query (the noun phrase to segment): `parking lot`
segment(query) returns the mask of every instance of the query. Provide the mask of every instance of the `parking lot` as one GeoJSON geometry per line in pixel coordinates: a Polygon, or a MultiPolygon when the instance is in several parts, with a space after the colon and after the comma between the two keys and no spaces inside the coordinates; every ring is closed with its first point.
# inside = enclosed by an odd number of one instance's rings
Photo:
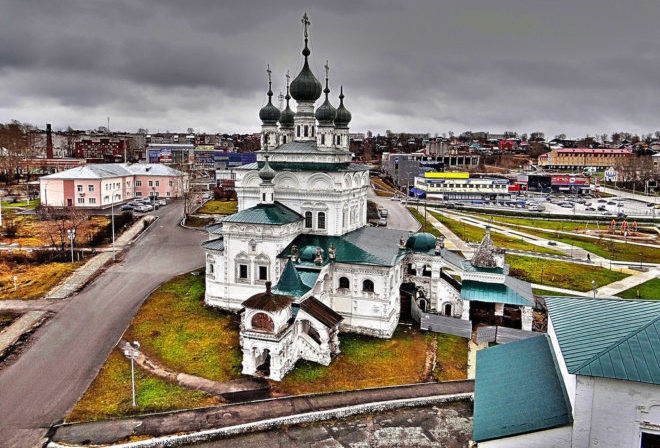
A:
{"type": "Polygon", "coordinates": [[[492,201],[439,201],[429,200],[428,205],[441,206],[460,207],[465,206],[481,208],[485,210],[518,210],[523,213],[568,214],[598,217],[611,217],[615,219],[630,218],[651,218],[660,217],[660,210],[655,203],[645,202],[632,199],[614,197],[602,198],[587,196],[552,195],[531,194],[527,196],[519,195],[508,200],[492,201]]]}

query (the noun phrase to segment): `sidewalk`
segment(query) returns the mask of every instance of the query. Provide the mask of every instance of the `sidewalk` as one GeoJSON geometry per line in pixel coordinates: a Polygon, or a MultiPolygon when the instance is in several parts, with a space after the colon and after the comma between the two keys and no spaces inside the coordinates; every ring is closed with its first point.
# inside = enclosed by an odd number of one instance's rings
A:
{"type": "Polygon", "coordinates": [[[98,253],[83,265],[77,269],[74,273],[50,291],[45,297],[47,299],[65,299],[79,290],[92,280],[105,266],[113,262],[113,258],[117,258],[125,247],[131,244],[134,238],[140,234],[145,228],[145,222],[152,224],[155,219],[153,216],[143,216],[127,230],[115,240],[115,252],[107,248],[98,253]]]}

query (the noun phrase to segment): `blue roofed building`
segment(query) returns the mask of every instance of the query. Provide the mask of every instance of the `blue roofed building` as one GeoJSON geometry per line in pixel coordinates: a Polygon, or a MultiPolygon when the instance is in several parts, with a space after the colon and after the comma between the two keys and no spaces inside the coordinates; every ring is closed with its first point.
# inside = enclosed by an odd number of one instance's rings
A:
{"type": "Polygon", "coordinates": [[[660,301],[551,297],[546,299],[549,318],[547,335],[483,350],[478,353],[475,389],[475,407],[473,439],[482,447],[660,447],[660,301]],[[561,414],[568,409],[569,415],[561,414]]]}

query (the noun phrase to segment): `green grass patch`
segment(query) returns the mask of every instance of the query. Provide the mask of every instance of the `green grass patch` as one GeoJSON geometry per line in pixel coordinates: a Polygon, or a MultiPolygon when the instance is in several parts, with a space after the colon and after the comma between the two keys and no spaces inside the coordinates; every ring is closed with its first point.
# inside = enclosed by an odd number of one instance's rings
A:
{"type": "Polygon", "coordinates": [[[205,226],[215,222],[215,219],[211,218],[206,218],[195,216],[188,216],[185,221],[185,225],[189,227],[195,227],[197,228],[201,227],[205,227],[205,226]]]}
{"type": "Polygon", "coordinates": [[[5,312],[1,312],[3,313],[0,313],[0,330],[5,327],[9,326],[10,325],[19,317],[17,314],[5,312]]]}
{"type": "Polygon", "coordinates": [[[144,373],[139,368],[135,368],[136,401],[137,407],[132,407],[131,376],[130,361],[125,358],[119,349],[115,349],[111,353],[95,380],[67,418],[66,422],[74,422],[95,420],[156,412],[161,412],[179,409],[209,406],[219,404],[221,400],[203,392],[186,389],[144,373]]]}
{"type": "Polygon", "coordinates": [[[463,379],[467,378],[468,340],[459,336],[444,334],[427,333],[427,337],[435,337],[437,341],[436,361],[433,373],[434,378],[438,381],[442,381],[463,379]]]}
{"type": "MultiPolygon", "coordinates": [[[[485,229],[472,225],[448,218],[439,213],[433,212],[428,212],[451,231],[465,241],[473,241],[480,242],[485,234],[485,229]]],[[[493,230],[491,233],[491,237],[495,245],[502,248],[509,249],[521,250],[546,254],[564,255],[563,253],[555,250],[529,243],[520,238],[514,238],[500,234],[493,230]]],[[[440,232],[429,223],[424,221],[424,217],[418,212],[414,208],[410,207],[412,213],[418,221],[423,222],[423,229],[431,228],[435,231],[434,235],[438,236],[440,232]]]]}
{"type": "MultiPolygon", "coordinates": [[[[643,256],[643,261],[653,263],[660,263],[660,247],[644,246],[613,241],[606,239],[581,235],[572,235],[559,232],[574,232],[597,228],[601,230],[606,230],[611,220],[600,222],[597,226],[595,221],[572,221],[546,220],[523,218],[515,218],[499,216],[492,219],[497,222],[508,225],[530,235],[566,243],[586,250],[603,258],[624,261],[639,262],[641,252],[643,256]]],[[[481,215],[477,218],[490,219],[490,215],[481,215]]]]}
{"type": "Polygon", "coordinates": [[[239,378],[241,370],[241,355],[238,339],[238,319],[236,315],[232,315],[204,305],[205,275],[184,274],[166,282],[149,296],[125,333],[126,340],[139,340],[145,353],[173,370],[199,376],[217,381],[226,381],[239,378]]]}
{"type": "Polygon", "coordinates": [[[21,201],[13,202],[3,201],[2,203],[2,207],[3,209],[8,208],[8,209],[13,208],[24,208],[28,207],[31,208],[35,208],[40,205],[40,200],[36,199],[34,200],[30,200],[28,205],[28,201],[21,201]]]}
{"type": "MultiPolygon", "coordinates": [[[[425,334],[416,329],[407,327],[398,327],[391,340],[387,340],[352,334],[341,334],[340,339],[341,352],[328,367],[305,361],[298,362],[293,370],[279,383],[271,382],[274,395],[283,395],[313,393],[321,393],[414,383],[423,380],[426,355],[431,346],[433,334],[425,334]]],[[[462,360],[456,360],[455,364],[460,365],[462,360]]],[[[464,355],[466,363],[468,354],[464,355]]],[[[466,370],[462,374],[465,379],[466,370]]]]}
{"type": "Polygon", "coordinates": [[[571,297],[574,295],[549,290],[533,288],[532,291],[534,295],[543,296],[567,296],[571,297]]]}
{"type": "Polygon", "coordinates": [[[620,272],[589,265],[578,264],[554,260],[506,254],[506,262],[510,264],[510,275],[531,283],[546,284],[551,286],[585,292],[592,288],[592,279],[596,282],[598,287],[620,280],[628,276],[620,272]]]}
{"type": "Polygon", "coordinates": [[[214,214],[229,215],[237,212],[237,201],[230,201],[210,200],[197,210],[197,213],[204,214],[214,214]]]}
{"type": "Polygon", "coordinates": [[[627,299],[659,300],[660,300],[660,279],[656,278],[648,281],[637,286],[621,292],[616,296],[627,299]]]}

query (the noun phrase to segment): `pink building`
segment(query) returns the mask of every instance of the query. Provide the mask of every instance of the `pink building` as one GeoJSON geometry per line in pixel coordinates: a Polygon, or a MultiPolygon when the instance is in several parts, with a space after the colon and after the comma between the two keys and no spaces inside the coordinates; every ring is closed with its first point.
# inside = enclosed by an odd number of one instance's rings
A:
{"type": "Polygon", "coordinates": [[[41,177],[40,184],[41,204],[58,207],[67,206],[90,208],[106,208],[114,204],[119,204],[132,199],[142,197],[173,198],[182,196],[184,188],[185,176],[183,172],[160,164],[92,164],[78,167],[57,173],[41,177]]]}

